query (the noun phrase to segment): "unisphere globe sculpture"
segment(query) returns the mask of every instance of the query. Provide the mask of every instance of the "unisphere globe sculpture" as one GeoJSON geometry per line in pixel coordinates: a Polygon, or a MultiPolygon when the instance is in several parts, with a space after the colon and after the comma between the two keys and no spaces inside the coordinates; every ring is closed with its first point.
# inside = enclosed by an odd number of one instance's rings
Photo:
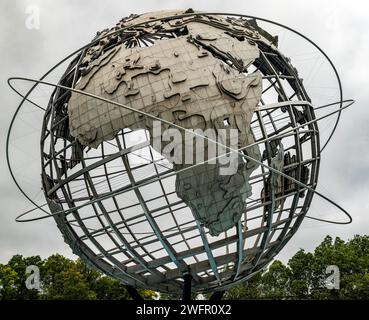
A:
{"type": "MultiPolygon", "coordinates": [[[[221,16],[203,15],[165,19],[181,12],[162,12],[125,17],[114,28],[98,33],[93,44],[71,63],[59,83],[132,108],[127,109],[97,98],[56,88],[44,117],[42,145],[43,154],[42,165],[43,187],[51,212],[71,211],[54,216],[59,228],[73,251],[89,264],[130,285],[152,289],[162,292],[183,292],[183,275],[191,274],[193,291],[205,291],[224,288],[251,275],[267,264],[294,234],[312,200],[312,192],[269,170],[271,166],[309,186],[314,186],[317,180],[319,165],[319,131],[315,122],[290,130],[314,119],[314,112],[296,70],[277,49],[277,39],[258,27],[255,21],[221,16]],[[248,159],[241,160],[235,173],[231,175],[219,175],[219,165],[206,163],[195,166],[175,163],[153,147],[153,119],[131,109],[139,110],[187,129],[233,128],[238,130],[238,147],[244,149],[244,154],[268,166],[264,167],[248,159]]],[[[161,125],[161,133],[170,126],[166,122],[161,125]]]]}
{"type": "Polygon", "coordinates": [[[51,97],[44,116],[41,139],[42,185],[48,206],[65,240],[75,253],[89,265],[131,286],[171,293],[182,293],[186,279],[191,279],[192,291],[203,292],[223,290],[250,278],[268,264],[293,236],[309,209],[317,183],[321,149],[318,126],[312,104],[296,69],[278,49],[278,39],[259,27],[255,19],[189,11],[167,11],[130,16],[121,20],[116,26],[98,33],[91,43],[75,57],[60,80],[51,97]]]}

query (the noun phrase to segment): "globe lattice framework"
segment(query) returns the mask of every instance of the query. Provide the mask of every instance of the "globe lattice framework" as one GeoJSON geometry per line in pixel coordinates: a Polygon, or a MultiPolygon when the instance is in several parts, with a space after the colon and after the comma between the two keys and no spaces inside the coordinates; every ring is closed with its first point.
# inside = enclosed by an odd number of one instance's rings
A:
{"type": "Polygon", "coordinates": [[[63,86],[87,92],[89,96],[60,87],[55,89],[45,112],[41,139],[42,161],[42,182],[47,201],[62,234],[75,253],[90,265],[132,286],[173,293],[182,293],[184,275],[191,275],[193,290],[199,292],[223,290],[250,277],[269,263],[291,238],[299,227],[312,201],[313,192],[304,185],[314,189],[318,178],[320,156],[319,133],[312,105],[297,71],[277,48],[278,40],[259,27],[255,20],[217,15],[197,14],[176,18],[182,11],[129,16],[120,21],[116,27],[97,34],[95,41],[72,61],[59,82],[63,86]],[[223,190],[212,167],[205,163],[194,167],[173,165],[166,157],[152,147],[152,127],[144,113],[163,119],[163,128],[170,128],[169,122],[186,129],[224,126],[237,127],[240,132],[240,150],[245,156],[238,173],[244,180],[231,191],[237,213],[225,206],[225,197],[215,200],[211,190],[223,190]],[[193,199],[178,183],[184,178],[175,171],[190,172],[191,190],[201,192],[201,197],[193,199]],[[207,172],[213,183],[199,186],[197,177],[207,172]],[[209,209],[214,200],[219,202],[217,209],[209,209]],[[200,202],[207,203],[204,209],[196,209],[200,202]],[[301,183],[275,173],[279,171],[301,183]],[[142,110],[141,115],[131,109],[142,110]],[[110,100],[117,104],[110,104],[105,101],[110,100]]]}

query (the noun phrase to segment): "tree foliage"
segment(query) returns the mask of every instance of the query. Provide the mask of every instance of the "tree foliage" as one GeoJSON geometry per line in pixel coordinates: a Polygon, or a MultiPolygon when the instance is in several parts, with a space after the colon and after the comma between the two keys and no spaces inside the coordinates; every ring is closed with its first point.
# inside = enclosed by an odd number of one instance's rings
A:
{"type": "Polygon", "coordinates": [[[285,265],[280,261],[276,260],[270,265],[268,269],[260,273],[249,281],[230,290],[226,294],[226,298],[231,299],[317,299],[321,300],[328,299],[369,299],[369,236],[356,236],[352,239],[346,242],[338,237],[334,240],[330,236],[326,236],[320,245],[311,253],[300,249],[285,265]],[[327,289],[326,284],[327,275],[326,268],[330,265],[335,265],[339,268],[340,276],[340,289],[327,289]]]}
{"type": "MultiPolygon", "coordinates": [[[[25,258],[20,255],[16,255],[5,265],[0,265],[0,299],[13,300],[91,300],[97,299],[102,300],[127,300],[131,299],[125,287],[118,281],[106,276],[95,270],[90,269],[79,259],[74,261],[56,253],[43,261],[39,256],[25,258]],[[25,283],[27,278],[26,267],[34,264],[40,268],[40,290],[32,289],[28,290],[25,283]]],[[[151,299],[155,297],[155,292],[147,290],[139,290],[140,294],[147,299],[151,299]]]]}
{"type": "MultiPolygon", "coordinates": [[[[346,242],[339,238],[327,236],[317,248],[311,253],[301,249],[290,259],[286,265],[276,259],[264,272],[260,272],[249,280],[227,291],[224,298],[229,299],[369,299],[369,236],[357,236],[346,242]],[[338,266],[340,273],[340,289],[330,290],[326,288],[325,283],[327,276],[325,268],[330,265],[338,266]]],[[[7,264],[0,265],[0,299],[10,300],[14,299],[25,300],[36,299],[67,300],[126,300],[130,298],[125,287],[120,282],[89,268],[79,258],[75,261],[56,254],[44,260],[38,256],[26,257],[19,255],[13,256],[7,264]],[[34,264],[40,268],[40,290],[28,290],[25,283],[27,278],[26,267],[34,264]]],[[[155,292],[147,290],[139,290],[140,294],[148,300],[159,297],[155,292]]],[[[178,299],[181,297],[165,294],[161,294],[160,299],[178,299]]],[[[193,294],[193,299],[197,298],[193,294]]]]}

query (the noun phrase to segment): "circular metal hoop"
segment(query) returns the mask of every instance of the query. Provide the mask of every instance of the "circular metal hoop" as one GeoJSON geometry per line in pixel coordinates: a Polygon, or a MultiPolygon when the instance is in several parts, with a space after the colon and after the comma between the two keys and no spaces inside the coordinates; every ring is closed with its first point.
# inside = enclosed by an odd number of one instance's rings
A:
{"type": "MultiPolygon", "coordinates": [[[[23,98],[25,97],[12,85],[11,81],[24,81],[35,82],[56,88],[66,89],[74,92],[108,102],[123,108],[128,108],[135,112],[141,113],[145,116],[149,117],[162,122],[165,122],[165,120],[121,104],[110,101],[95,95],[71,88],[48,82],[32,79],[30,78],[12,77],[8,79],[8,83],[11,88],[23,98]]],[[[335,224],[350,224],[352,221],[352,216],[335,202],[312,188],[289,176],[284,174],[282,171],[273,169],[269,166],[262,163],[252,157],[248,157],[251,160],[257,162],[262,166],[274,172],[279,175],[281,175],[304,188],[308,189],[324,199],[334,206],[346,215],[350,219],[346,222],[340,222],[318,218],[306,215],[305,217],[319,221],[335,224]]],[[[313,108],[316,109],[320,109],[330,107],[339,104],[343,106],[339,110],[335,110],[327,114],[302,125],[293,127],[288,131],[293,131],[311,123],[316,123],[341,111],[353,105],[355,101],[350,99],[327,104],[313,108]]],[[[52,217],[55,215],[59,215],[63,213],[68,213],[79,209],[97,202],[99,200],[92,200],[80,206],[73,207],[67,210],[64,210],[31,219],[20,219],[36,209],[38,209],[38,207],[27,211],[17,216],[16,221],[19,222],[29,222],[52,217]]],[[[264,143],[271,140],[267,138],[237,150],[232,149],[229,151],[239,153],[241,156],[246,158],[245,154],[240,152],[247,149],[254,145],[264,143]]],[[[168,125],[176,127],[181,130],[186,131],[193,136],[197,134],[184,128],[168,122],[168,125]]],[[[208,159],[208,160],[200,163],[194,164],[190,167],[186,167],[183,171],[189,170],[194,167],[209,161],[213,159],[208,159]]],[[[217,141],[211,141],[214,143],[219,144],[223,147],[229,149],[229,147],[217,141]]],[[[283,103],[275,104],[281,106],[294,104],[291,102],[287,103],[283,103]]],[[[32,101],[28,100],[33,104],[39,108],[42,108],[32,101]]],[[[283,134],[275,136],[273,139],[279,138],[283,134]]],[[[206,140],[210,140],[210,137],[202,136],[206,140]]],[[[215,158],[219,158],[226,155],[219,155],[215,158]]],[[[112,194],[108,194],[105,198],[109,198],[112,194]]],[[[170,173],[170,175],[174,175],[176,173],[170,173]]]]}

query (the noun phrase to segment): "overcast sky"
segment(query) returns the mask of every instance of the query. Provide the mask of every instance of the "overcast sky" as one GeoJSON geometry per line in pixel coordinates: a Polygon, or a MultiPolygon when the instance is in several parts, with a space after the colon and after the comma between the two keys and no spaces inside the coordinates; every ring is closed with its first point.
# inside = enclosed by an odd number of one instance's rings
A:
{"type": "MultiPolygon", "coordinates": [[[[64,56],[90,41],[97,31],[114,25],[121,18],[133,13],[140,13],[159,10],[191,7],[198,10],[242,13],[271,19],[292,27],[309,37],[325,50],[336,66],[342,80],[345,98],[355,98],[356,104],[344,113],[334,138],[323,154],[318,190],[330,196],[352,214],[354,220],[351,225],[334,225],[305,219],[295,236],[277,257],[285,262],[300,248],[310,251],[328,234],[348,239],[357,234],[369,234],[369,102],[367,82],[369,65],[369,7],[366,1],[277,1],[273,0],[237,1],[228,0],[198,1],[176,1],[172,0],[148,1],[139,0],[129,1],[71,1],[1,0],[0,5],[0,52],[1,58],[0,89],[1,105],[0,130],[0,264],[15,254],[48,256],[56,252],[73,258],[70,248],[64,242],[52,219],[28,223],[17,223],[13,220],[18,214],[31,207],[10,179],[5,160],[5,138],[11,117],[21,99],[6,85],[6,79],[11,76],[39,77],[64,56]],[[40,29],[26,29],[27,8],[35,4],[40,9],[40,29]]],[[[17,174],[25,180],[29,191],[39,200],[39,169],[37,154],[40,112],[28,105],[15,129],[12,147],[17,174]],[[24,152],[15,148],[23,144],[25,135],[36,143],[24,152]]],[[[324,202],[314,198],[309,214],[318,217],[344,221],[342,214],[324,202]]],[[[332,95],[331,87],[321,85],[319,73],[324,69],[312,59],[313,64],[308,74],[311,90],[318,87],[328,96],[332,95]]],[[[283,33],[280,39],[287,49],[294,44],[288,43],[289,37],[283,33]]],[[[41,100],[49,93],[41,88],[38,92],[41,100]]]]}

